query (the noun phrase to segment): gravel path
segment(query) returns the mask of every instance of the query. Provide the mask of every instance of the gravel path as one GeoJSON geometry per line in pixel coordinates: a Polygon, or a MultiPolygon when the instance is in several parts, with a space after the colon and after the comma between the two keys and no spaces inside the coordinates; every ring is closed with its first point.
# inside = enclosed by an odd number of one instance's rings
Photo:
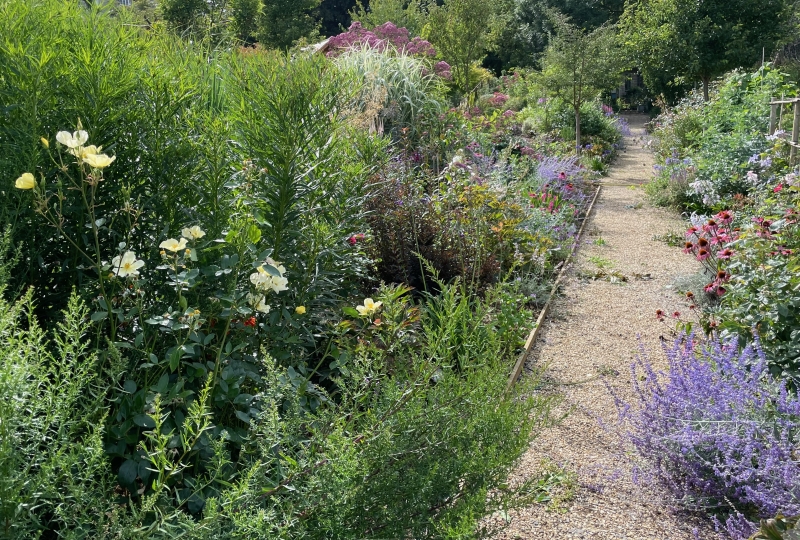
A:
{"type": "Polygon", "coordinates": [[[518,512],[491,518],[494,524],[511,521],[497,539],[549,539],[677,540],[715,537],[702,521],[668,510],[662,494],[634,485],[631,479],[631,465],[618,436],[604,426],[616,421],[616,410],[606,382],[623,396],[632,397],[630,367],[641,341],[657,367],[666,363],[660,351],[660,336],[670,339],[671,323],[659,323],[654,316],[658,308],[668,313],[687,310],[686,302],[676,291],[680,283],[697,273],[700,268],[693,259],[653,236],[684,230],[683,221],[672,212],[653,208],[647,203],[642,189],[636,188],[651,178],[653,158],[642,146],[644,116],[629,116],[633,135],[606,178],[573,264],[529,359],[529,366],[547,366],[544,382],[564,397],[556,412],[568,415],[561,423],[544,431],[532,443],[513,476],[512,484],[541,474],[546,459],[575,473],[575,496],[560,505],[560,511],[539,503],[518,512]],[[602,266],[607,274],[616,272],[628,282],[612,282],[613,278],[589,280],[586,275],[597,275],[602,266]]]}

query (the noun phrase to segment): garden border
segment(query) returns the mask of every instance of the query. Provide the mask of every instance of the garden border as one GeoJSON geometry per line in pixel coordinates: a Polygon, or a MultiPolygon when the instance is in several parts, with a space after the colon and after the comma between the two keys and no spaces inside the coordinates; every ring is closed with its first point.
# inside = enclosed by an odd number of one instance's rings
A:
{"type": "Polygon", "coordinates": [[[506,393],[512,388],[521,375],[522,369],[542,327],[545,318],[549,312],[550,307],[563,278],[580,244],[585,226],[589,219],[596,201],[604,184],[598,183],[597,189],[587,210],[580,228],[576,237],[575,242],[556,279],[552,287],[548,297],[536,321],[527,338],[523,352],[520,355],[509,378],[506,389],[506,393]]]}

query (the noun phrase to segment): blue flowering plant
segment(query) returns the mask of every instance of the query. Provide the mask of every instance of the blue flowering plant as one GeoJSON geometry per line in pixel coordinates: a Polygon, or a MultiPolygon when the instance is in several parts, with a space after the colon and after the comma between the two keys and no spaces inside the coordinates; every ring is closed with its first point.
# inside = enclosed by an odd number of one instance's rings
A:
{"type": "Polygon", "coordinates": [[[664,348],[669,364],[667,372],[659,372],[642,353],[632,367],[636,399],[631,404],[616,396],[620,418],[626,428],[627,436],[641,459],[640,478],[656,481],[667,487],[677,502],[686,507],[711,513],[720,531],[735,539],[743,539],[754,533],[760,519],[774,517],[778,512],[790,515],[800,513],[800,463],[797,452],[800,435],[800,401],[784,382],[773,378],[769,373],[767,361],[758,338],[742,350],[735,340],[712,339],[704,342],[691,335],[683,334],[664,348]]]}

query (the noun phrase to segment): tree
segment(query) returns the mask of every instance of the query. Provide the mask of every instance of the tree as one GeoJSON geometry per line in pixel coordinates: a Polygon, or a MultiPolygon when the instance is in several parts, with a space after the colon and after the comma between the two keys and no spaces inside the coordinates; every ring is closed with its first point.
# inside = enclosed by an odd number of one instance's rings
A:
{"type": "Polygon", "coordinates": [[[512,67],[538,67],[540,57],[547,45],[549,35],[554,31],[547,14],[554,9],[568,16],[575,25],[588,30],[592,30],[605,24],[613,24],[617,22],[623,11],[624,0],[511,0],[510,14],[499,41],[503,45],[494,51],[490,51],[482,64],[498,74],[512,67]]]}
{"type": "Polygon", "coordinates": [[[411,35],[419,35],[426,21],[426,13],[428,6],[431,2],[427,0],[369,0],[366,8],[361,0],[357,0],[356,5],[350,14],[352,20],[361,22],[365,28],[370,29],[389,21],[400,27],[406,27],[411,35]]]}
{"type": "Polygon", "coordinates": [[[191,30],[199,25],[205,12],[206,5],[204,0],[164,0],[161,4],[161,15],[170,27],[182,33],[191,30]]]}
{"type": "Polygon", "coordinates": [[[315,16],[320,21],[321,27],[321,31],[324,36],[331,36],[339,34],[342,30],[348,28],[351,23],[351,12],[354,8],[356,4],[356,0],[322,0],[319,6],[315,11],[315,16]]]}
{"type": "Polygon", "coordinates": [[[616,34],[613,26],[602,26],[589,32],[571,23],[567,17],[558,13],[550,13],[555,32],[551,37],[542,59],[541,83],[550,93],[559,97],[571,105],[575,115],[576,149],[580,154],[581,144],[581,122],[580,109],[582,104],[595,98],[604,90],[612,89],[620,82],[623,69],[623,62],[616,50],[616,34]]]}
{"type": "Polygon", "coordinates": [[[314,35],[319,29],[319,23],[312,15],[312,11],[319,6],[321,0],[264,0],[259,19],[257,36],[261,44],[268,48],[289,49],[297,40],[314,35]]]}
{"type": "Polygon", "coordinates": [[[261,0],[231,0],[231,6],[232,28],[238,39],[247,43],[253,42],[258,29],[259,13],[261,9],[261,0]]]}
{"type": "Polygon", "coordinates": [[[642,72],[646,84],[654,86],[664,80],[703,82],[704,99],[708,99],[710,80],[734,68],[753,65],[761,59],[764,49],[769,55],[789,32],[793,0],[637,0],[627,5],[621,21],[623,43],[642,72]]]}
{"type": "Polygon", "coordinates": [[[453,68],[453,79],[464,92],[470,92],[474,89],[471,73],[472,67],[483,58],[488,50],[495,49],[511,8],[507,1],[465,0],[446,0],[443,5],[432,5],[428,15],[428,22],[422,34],[437,48],[442,58],[450,63],[453,68]]]}

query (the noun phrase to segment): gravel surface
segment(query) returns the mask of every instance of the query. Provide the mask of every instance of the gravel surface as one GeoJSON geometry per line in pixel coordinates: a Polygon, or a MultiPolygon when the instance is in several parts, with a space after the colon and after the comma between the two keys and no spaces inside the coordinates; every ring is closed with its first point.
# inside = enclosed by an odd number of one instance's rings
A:
{"type": "Polygon", "coordinates": [[[575,474],[575,495],[555,509],[542,503],[489,520],[492,525],[509,524],[496,538],[509,539],[551,539],[678,540],[716,537],[705,522],[696,517],[670,510],[666,495],[656,487],[644,488],[632,483],[632,454],[614,431],[617,412],[606,383],[626,398],[632,398],[630,366],[642,343],[656,367],[666,366],[659,339],[671,340],[672,322],[659,323],[654,315],[658,308],[668,313],[689,311],[686,301],[677,291],[679,285],[699,272],[699,265],[690,257],[653,236],[686,230],[682,220],[675,213],[650,207],[640,186],[652,177],[653,154],[642,148],[644,116],[629,116],[633,135],[606,178],[573,264],[529,359],[527,368],[546,366],[543,384],[563,397],[557,411],[567,418],[538,435],[512,475],[511,484],[540,475],[548,460],[575,474]],[[592,280],[600,273],[601,268],[608,275],[592,280]]]}

